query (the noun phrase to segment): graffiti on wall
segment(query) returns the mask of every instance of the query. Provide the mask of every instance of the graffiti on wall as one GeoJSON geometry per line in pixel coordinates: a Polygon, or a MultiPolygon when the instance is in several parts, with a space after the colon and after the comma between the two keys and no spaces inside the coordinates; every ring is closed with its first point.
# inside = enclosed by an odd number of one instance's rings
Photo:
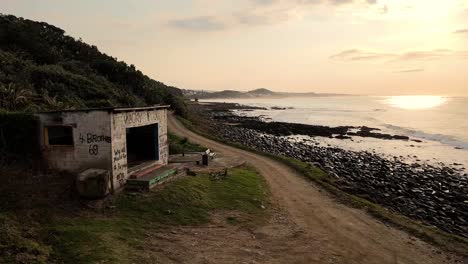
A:
{"type": "Polygon", "coordinates": [[[111,137],[109,136],[93,134],[94,133],[89,133],[81,134],[80,132],[79,139],[80,143],[83,144],[88,144],[88,151],[89,155],[94,156],[100,155],[99,154],[99,145],[97,144],[103,143],[110,144],[111,142],[111,137]]]}
{"type": "Polygon", "coordinates": [[[113,159],[114,163],[116,163],[127,158],[126,148],[125,146],[120,149],[118,149],[114,150],[114,155],[113,159]]]}
{"type": "Polygon", "coordinates": [[[124,118],[124,120],[125,124],[130,125],[141,124],[150,123],[155,121],[158,120],[156,111],[151,111],[149,112],[133,112],[125,113],[124,118]]]}
{"type": "Polygon", "coordinates": [[[126,113],[124,117],[126,125],[127,124],[132,124],[141,123],[143,115],[139,112],[129,112],[131,113],[126,113]]]}
{"type": "Polygon", "coordinates": [[[89,145],[89,149],[88,151],[90,155],[97,156],[99,153],[99,146],[95,144],[93,145],[89,145]]]}
{"type": "Polygon", "coordinates": [[[80,132],[80,141],[82,145],[85,141],[88,144],[95,143],[99,143],[103,142],[107,143],[111,143],[111,137],[109,136],[101,135],[97,135],[92,133],[88,133],[87,132],[86,137],[82,134],[80,132]]]}
{"type": "Polygon", "coordinates": [[[125,172],[127,168],[127,155],[126,148],[125,146],[119,149],[115,149],[113,153],[113,168],[115,174],[116,172],[116,180],[120,183],[118,184],[123,185],[125,182],[125,172]]]}

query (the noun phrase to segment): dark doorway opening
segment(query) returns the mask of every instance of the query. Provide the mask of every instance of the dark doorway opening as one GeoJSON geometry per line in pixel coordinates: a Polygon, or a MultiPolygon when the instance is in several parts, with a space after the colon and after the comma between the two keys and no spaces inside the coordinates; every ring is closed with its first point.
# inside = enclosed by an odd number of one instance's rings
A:
{"type": "Polygon", "coordinates": [[[132,128],[127,128],[126,132],[127,150],[127,162],[129,167],[133,167],[146,162],[151,161],[159,160],[158,132],[158,124],[132,128]]]}

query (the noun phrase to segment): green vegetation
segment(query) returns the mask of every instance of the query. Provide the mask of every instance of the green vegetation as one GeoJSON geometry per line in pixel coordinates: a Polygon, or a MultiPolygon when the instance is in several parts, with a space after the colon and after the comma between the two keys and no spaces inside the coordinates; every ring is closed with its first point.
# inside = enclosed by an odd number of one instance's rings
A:
{"type": "Polygon", "coordinates": [[[37,233],[38,225],[29,225],[26,232],[24,225],[21,224],[17,216],[13,214],[4,213],[0,212],[0,263],[47,263],[47,259],[50,257],[51,251],[51,247],[44,244],[37,240],[37,233]]]}
{"type": "Polygon", "coordinates": [[[255,171],[248,167],[229,169],[228,176],[220,180],[215,180],[207,174],[202,174],[195,177],[187,177],[170,184],[162,190],[139,194],[121,194],[112,205],[99,211],[82,210],[73,214],[59,209],[44,208],[29,220],[21,219],[12,213],[0,213],[0,263],[13,263],[20,258],[27,258],[26,263],[134,263],[138,261],[139,253],[143,253],[144,242],[164,227],[178,225],[199,225],[209,222],[211,213],[219,211],[226,212],[226,224],[251,225],[267,219],[267,214],[262,208],[269,198],[266,183],[255,171]]]}
{"type": "Polygon", "coordinates": [[[253,169],[246,167],[229,169],[227,177],[220,180],[214,180],[207,174],[186,178],[172,184],[162,191],[150,193],[146,196],[140,197],[124,196],[120,198],[116,206],[121,209],[121,214],[130,219],[134,218],[143,224],[147,223],[169,225],[173,224],[184,225],[202,224],[208,221],[211,210],[231,210],[243,212],[252,216],[256,216],[262,213],[258,210],[265,201],[267,197],[266,186],[264,181],[253,169]]]}
{"type": "Polygon", "coordinates": [[[32,111],[121,106],[139,106],[159,104],[170,104],[175,109],[176,113],[182,115],[186,115],[186,107],[181,90],[151,79],[136,68],[101,52],[96,47],[70,37],[61,29],[43,22],[37,22],[9,15],[0,15],[0,109],[11,111],[32,111]]]}
{"type": "Polygon", "coordinates": [[[206,150],[207,148],[200,146],[200,145],[189,142],[187,138],[186,137],[182,138],[174,134],[170,133],[168,133],[169,147],[169,152],[171,155],[174,154],[180,154],[188,152],[201,152],[206,150]]]}

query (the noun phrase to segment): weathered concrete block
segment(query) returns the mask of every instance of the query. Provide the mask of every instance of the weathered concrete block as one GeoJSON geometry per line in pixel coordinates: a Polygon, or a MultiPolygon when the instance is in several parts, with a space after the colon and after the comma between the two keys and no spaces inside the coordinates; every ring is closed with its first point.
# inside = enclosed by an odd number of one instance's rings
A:
{"type": "Polygon", "coordinates": [[[109,189],[110,173],[108,170],[96,169],[88,169],[78,175],[76,184],[79,195],[82,197],[90,199],[97,199],[102,198],[109,194],[109,189]]]}

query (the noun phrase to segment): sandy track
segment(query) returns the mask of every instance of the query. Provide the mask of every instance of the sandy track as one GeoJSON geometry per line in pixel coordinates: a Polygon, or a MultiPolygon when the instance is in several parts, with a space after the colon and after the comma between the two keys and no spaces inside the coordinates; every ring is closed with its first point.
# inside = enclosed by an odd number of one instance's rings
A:
{"type": "MultiPolygon", "coordinates": [[[[335,201],[324,191],[312,183],[303,178],[288,167],[276,161],[256,154],[219,143],[196,134],[186,128],[170,114],[168,127],[171,132],[186,137],[191,141],[206,146],[223,155],[242,158],[257,169],[265,178],[271,190],[273,199],[307,238],[306,242],[314,245],[313,249],[292,258],[285,258],[298,263],[401,263],[422,263],[426,264],[455,263],[465,263],[464,261],[450,254],[445,254],[438,249],[398,229],[388,226],[361,210],[348,207],[335,201]],[[334,262],[322,262],[325,258],[334,262]]],[[[283,254],[290,254],[295,251],[288,252],[287,249],[283,254]]]]}

